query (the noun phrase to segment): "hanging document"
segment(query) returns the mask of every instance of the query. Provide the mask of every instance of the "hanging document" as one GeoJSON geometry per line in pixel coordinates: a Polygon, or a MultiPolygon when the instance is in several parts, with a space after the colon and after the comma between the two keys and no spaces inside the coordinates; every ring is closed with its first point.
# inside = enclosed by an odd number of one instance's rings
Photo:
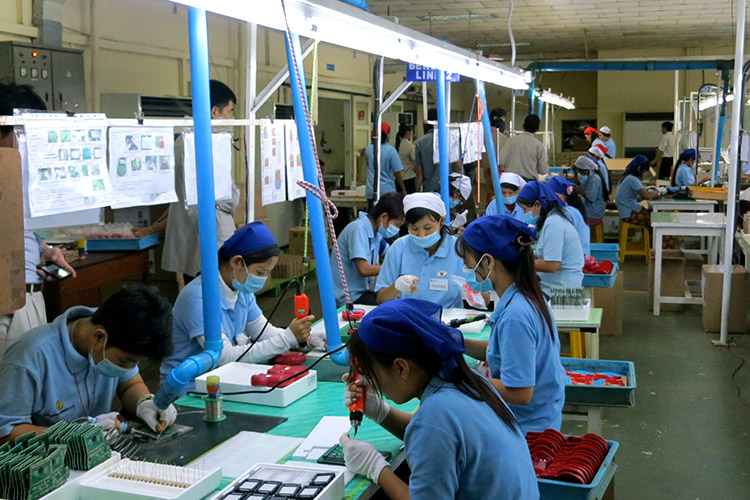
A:
{"type": "Polygon", "coordinates": [[[174,156],[174,131],[172,127],[110,127],[109,132],[109,171],[116,198],[112,208],[121,208],[169,203],[176,202],[174,156]]]}
{"type": "MultiPolygon", "coordinates": [[[[456,127],[450,127],[448,130],[448,136],[449,140],[448,145],[448,162],[452,163],[460,160],[460,149],[461,145],[460,134],[460,129],[456,127]]],[[[436,126],[433,135],[433,163],[438,164],[439,162],[439,134],[436,126]]]]}
{"type": "Polygon", "coordinates": [[[287,200],[286,178],[284,132],[284,124],[265,119],[260,124],[261,144],[261,185],[262,205],[285,201],[287,200]]]}
{"type": "Polygon", "coordinates": [[[28,197],[31,217],[51,215],[107,206],[115,200],[107,169],[106,156],[106,136],[107,122],[104,115],[83,115],[72,117],[64,117],[58,114],[24,114],[27,141],[28,197]]]}
{"type": "Polygon", "coordinates": [[[483,124],[476,122],[461,123],[460,127],[461,139],[461,150],[463,154],[463,164],[475,163],[482,158],[482,152],[485,152],[483,132],[483,124]]]}
{"type": "Polygon", "coordinates": [[[296,124],[294,120],[285,120],[286,144],[286,171],[288,191],[288,199],[291,200],[297,199],[305,196],[306,192],[297,182],[304,180],[301,156],[299,143],[296,124]]]}
{"type": "MultiPolygon", "coordinates": [[[[232,137],[230,132],[218,132],[214,131],[212,135],[213,164],[214,174],[214,185],[215,201],[232,199],[232,137]]],[[[193,131],[187,131],[183,133],[184,141],[184,162],[186,206],[192,206],[197,204],[196,159],[195,154],[195,135],[193,131]]]]}

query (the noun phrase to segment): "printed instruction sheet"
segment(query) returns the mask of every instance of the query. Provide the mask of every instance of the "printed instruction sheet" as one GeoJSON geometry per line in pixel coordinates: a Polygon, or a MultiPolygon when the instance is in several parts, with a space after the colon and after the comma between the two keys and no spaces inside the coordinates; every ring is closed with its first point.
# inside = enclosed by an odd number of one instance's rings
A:
{"type": "Polygon", "coordinates": [[[292,200],[306,196],[306,191],[296,182],[304,180],[302,164],[297,127],[294,120],[285,120],[286,156],[286,172],[288,191],[288,199],[292,200]]]}
{"type": "MultiPolygon", "coordinates": [[[[448,134],[449,139],[448,148],[448,162],[451,163],[459,161],[461,150],[461,135],[460,128],[456,127],[448,127],[448,134]]],[[[439,164],[439,134],[436,126],[433,136],[433,163],[439,164]]]]}
{"type": "Polygon", "coordinates": [[[286,201],[287,197],[285,155],[285,128],[283,122],[263,119],[260,126],[260,137],[261,147],[260,151],[261,165],[261,189],[262,205],[286,201]]]}
{"type": "MultiPolygon", "coordinates": [[[[215,201],[232,199],[232,136],[230,131],[213,131],[212,139],[215,201]]],[[[197,191],[195,145],[195,135],[193,130],[183,132],[184,146],[184,165],[186,206],[192,206],[197,204],[197,191]]]]}

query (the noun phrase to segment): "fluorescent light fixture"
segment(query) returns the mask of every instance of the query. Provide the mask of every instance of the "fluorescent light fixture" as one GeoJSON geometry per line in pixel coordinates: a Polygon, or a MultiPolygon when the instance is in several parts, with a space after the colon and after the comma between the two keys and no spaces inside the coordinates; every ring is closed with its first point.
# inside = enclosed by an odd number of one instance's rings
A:
{"type": "Polygon", "coordinates": [[[424,21],[458,21],[481,20],[491,19],[495,17],[494,15],[485,13],[486,14],[482,14],[466,13],[468,14],[444,15],[429,15],[417,16],[419,20],[424,21]]]}
{"type": "Polygon", "coordinates": [[[538,95],[538,99],[543,102],[570,110],[575,109],[575,98],[566,98],[561,95],[555,94],[549,91],[545,90],[538,95]]]}
{"type": "MultiPolygon", "coordinates": [[[[506,47],[510,47],[513,45],[509,42],[489,42],[487,43],[481,43],[476,45],[477,48],[487,48],[506,47]]],[[[532,45],[528,42],[516,42],[515,46],[517,47],[528,46],[532,45]]]]}
{"type": "MultiPolygon", "coordinates": [[[[285,0],[290,29],[298,35],[354,50],[455,73],[474,79],[513,89],[526,89],[531,79],[529,72],[497,63],[470,51],[397,24],[338,0],[285,0]]],[[[178,3],[269,28],[282,31],[286,30],[281,1],[242,0],[172,0],[178,3]]]]}
{"type": "MultiPolygon", "coordinates": [[[[718,106],[719,102],[718,98],[714,95],[713,95],[699,102],[699,111],[703,111],[718,106]]],[[[733,94],[727,94],[725,98],[725,102],[731,102],[735,99],[733,94]]]]}

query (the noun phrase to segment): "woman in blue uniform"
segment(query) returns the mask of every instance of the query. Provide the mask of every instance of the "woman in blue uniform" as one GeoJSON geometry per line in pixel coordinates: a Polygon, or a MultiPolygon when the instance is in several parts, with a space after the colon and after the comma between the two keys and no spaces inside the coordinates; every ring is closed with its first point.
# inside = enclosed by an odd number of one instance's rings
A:
{"type": "MultiPolygon", "coordinates": [[[[388,250],[388,244],[384,241],[391,239],[399,233],[399,229],[404,222],[403,194],[390,193],[382,196],[369,213],[360,212],[358,218],[346,226],[338,238],[342,266],[345,274],[352,303],[376,305],[376,294],[372,291],[374,282],[380,271],[380,257],[388,250]]],[[[346,303],[344,290],[337,260],[333,251],[330,260],[337,306],[341,306],[346,303]]]]}
{"type": "Polygon", "coordinates": [[[485,211],[485,215],[495,215],[493,214],[507,215],[519,220],[523,220],[523,210],[516,202],[519,191],[527,182],[517,174],[509,172],[503,172],[500,177],[502,197],[501,211],[498,213],[497,204],[494,197],[487,206],[485,211]]]}
{"type": "Polygon", "coordinates": [[[627,166],[623,176],[619,182],[616,191],[616,202],[620,219],[629,223],[647,227],[650,227],[650,212],[638,202],[642,199],[657,199],[661,197],[658,192],[654,190],[649,190],[644,187],[640,180],[644,172],[649,166],[649,162],[648,158],[642,155],[637,155],[627,166]]]}
{"type": "Polygon", "coordinates": [[[484,217],[469,225],[458,239],[456,250],[466,265],[465,276],[471,287],[478,291],[495,291],[500,298],[490,320],[492,331],[489,341],[466,340],[467,354],[488,363],[492,383],[513,411],[523,432],[540,431],[549,428],[560,429],[564,399],[565,374],[559,358],[560,346],[558,332],[536,276],[532,246],[536,235],[535,229],[507,216],[496,215],[484,217]]]}
{"type": "Polygon", "coordinates": [[[456,238],[450,234],[444,225],[446,218],[446,207],[437,193],[414,193],[404,197],[404,211],[409,235],[395,241],[387,253],[376,282],[377,302],[382,303],[394,299],[408,296],[431,301],[446,307],[461,307],[463,303],[459,287],[453,280],[453,276],[461,276],[463,265],[453,250],[456,238]]]}
{"type": "Polygon", "coordinates": [[[587,156],[580,156],[576,161],[574,165],[574,171],[580,186],[585,191],[586,196],[583,200],[586,216],[586,221],[590,229],[603,224],[603,219],[605,212],[608,198],[604,188],[605,182],[602,173],[598,170],[595,162],[587,156]]]}
{"type": "MultiPolygon", "coordinates": [[[[309,337],[313,316],[292,320],[288,328],[282,329],[269,324],[256,302],[255,293],[263,288],[272,270],[277,263],[280,250],[272,234],[262,222],[251,222],[234,233],[219,250],[219,257],[221,325],[223,345],[219,365],[237,361],[251,363],[265,361],[294,347],[309,337]]],[[[204,351],[204,336],[201,275],[192,281],[180,292],[173,308],[173,330],[174,352],[162,362],[160,369],[162,383],[172,370],[189,357],[204,351]]],[[[182,393],[193,389],[195,384],[191,380],[182,393]]]]}
{"type": "Polygon", "coordinates": [[[476,206],[472,194],[472,183],[470,177],[459,173],[451,173],[449,177],[449,189],[452,227],[463,227],[477,218],[476,206]]]}
{"type": "Polygon", "coordinates": [[[696,160],[696,149],[687,149],[680,154],[678,161],[678,167],[673,169],[670,181],[670,186],[682,188],[700,184],[711,178],[710,175],[702,174],[696,180],[696,176],[693,171],[696,160]]]}
{"type": "Polygon", "coordinates": [[[468,367],[463,357],[465,346],[461,332],[441,324],[441,306],[413,298],[384,304],[365,316],[349,344],[350,355],[356,360],[364,378],[372,382],[372,386],[347,384],[345,405],[366,392],[364,413],[394,435],[403,439],[406,457],[411,472],[408,485],[396,476],[380,453],[371,444],[351,439],[346,433],[341,437],[347,469],[376,481],[390,499],[431,500],[446,499],[469,500],[532,500],[540,498],[535,474],[523,434],[511,412],[486,379],[468,367]],[[419,397],[420,408],[413,414],[392,408],[382,399],[381,394],[399,405],[419,397]]]}
{"type": "Polygon", "coordinates": [[[524,210],[525,222],[536,226],[538,237],[535,267],[541,281],[542,290],[549,295],[551,287],[560,287],[573,288],[581,286],[583,275],[582,269],[584,264],[583,250],[578,234],[563,210],[563,203],[546,184],[537,181],[533,181],[526,184],[519,193],[518,202],[524,210]]]}
{"type": "Polygon", "coordinates": [[[579,236],[584,254],[584,258],[590,256],[590,229],[587,223],[587,213],[585,209],[581,192],[586,193],[580,187],[564,177],[556,176],[549,180],[548,185],[558,196],[564,203],[563,210],[570,220],[579,236]]]}

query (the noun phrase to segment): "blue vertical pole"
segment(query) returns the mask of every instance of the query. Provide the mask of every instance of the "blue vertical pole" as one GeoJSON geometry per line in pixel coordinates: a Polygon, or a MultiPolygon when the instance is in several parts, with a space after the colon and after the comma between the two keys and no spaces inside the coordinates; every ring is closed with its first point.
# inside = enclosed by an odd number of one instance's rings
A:
{"type": "Polygon", "coordinates": [[[222,347],[221,333],[220,296],[217,246],[212,143],[211,111],[209,81],[209,63],[208,40],[206,11],[190,7],[189,12],[189,23],[193,111],[195,135],[196,179],[197,184],[199,239],[201,259],[203,310],[205,349],[220,352],[222,347]]]}
{"type": "Polygon", "coordinates": [[[450,225],[450,208],[449,177],[448,145],[449,141],[447,124],[448,120],[446,106],[446,96],[445,73],[443,70],[437,70],[437,89],[438,133],[439,147],[439,156],[441,196],[446,208],[446,224],[450,225]]]}
{"type": "MultiPolygon", "coordinates": [[[[725,100],[729,87],[729,75],[727,71],[722,71],[723,88],[719,120],[718,119],[716,135],[717,135],[716,145],[717,149],[714,153],[714,173],[711,186],[715,186],[718,181],[720,153],[723,139],[723,135],[726,113],[726,100],[725,100]]],[[[742,105],[739,101],[741,96],[739,92],[735,90],[735,97],[736,105],[742,105]]],[[[697,160],[696,162],[696,171],[697,169],[697,160]]]]}
{"type": "Polygon", "coordinates": [[[495,196],[495,201],[497,208],[497,213],[503,213],[502,200],[502,194],[499,171],[494,143],[489,116],[489,110],[485,92],[484,83],[479,80],[475,80],[477,92],[481,101],[484,106],[484,112],[482,115],[482,121],[485,143],[486,148],[489,160],[495,196]]]}
{"type": "MultiPolygon", "coordinates": [[[[326,330],[328,349],[333,350],[342,345],[339,327],[327,241],[326,224],[321,201],[311,193],[307,191],[306,196],[311,232],[313,248],[315,256],[319,291],[321,299],[324,323],[326,330]]],[[[285,38],[296,126],[298,133],[303,172],[305,181],[319,187],[317,168],[314,155],[312,139],[308,130],[305,109],[307,101],[306,96],[306,85],[302,52],[298,35],[291,34],[291,41],[285,38]]],[[[338,364],[348,364],[348,356],[345,350],[331,355],[331,359],[338,364]]]]}

